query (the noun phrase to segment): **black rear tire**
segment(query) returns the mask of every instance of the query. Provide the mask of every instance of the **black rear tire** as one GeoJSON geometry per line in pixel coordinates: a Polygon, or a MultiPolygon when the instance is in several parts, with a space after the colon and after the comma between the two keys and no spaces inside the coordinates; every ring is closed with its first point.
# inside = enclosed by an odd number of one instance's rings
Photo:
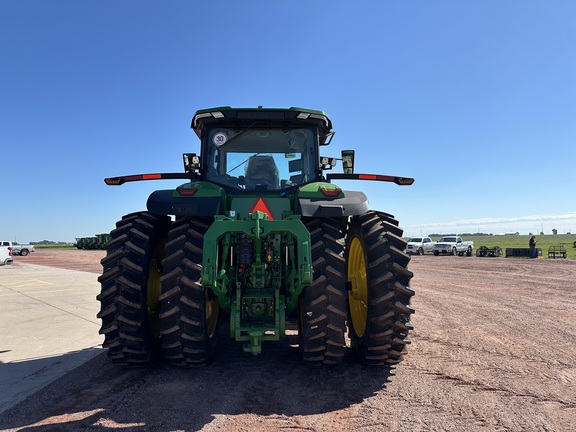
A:
{"type": "Polygon", "coordinates": [[[365,214],[351,219],[346,241],[346,256],[349,286],[348,296],[349,302],[349,333],[352,349],[364,364],[378,366],[386,366],[399,363],[407,352],[407,346],[410,342],[409,332],[413,327],[410,321],[410,316],[414,311],[410,303],[414,291],[408,286],[413,274],[407,268],[410,258],[404,251],[406,243],[402,238],[402,232],[393,216],[380,212],[370,211],[365,214]]]}
{"type": "Polygon", "coordinates": [[[311,241],[313,273],[313,283],[304,289],[299,302],[299,323],[300,349],[302,361],[309,366],[335,366],[339,364],[344,356],[346,323],[347,314],[346,307],[345,272],[345,265],[342,240],[344,236],[339,219],[317,218],[303,218],[304,223],[311,236],[311,241]]]}
{"type": "Polygon", "coordinates": [[[127,366],[141,366],[150,364],[159,352],[158,300],[160,293],[159,277],[162,271],[161,263],[166,234],[170,225],[170,219],[165,216],[158,216],[145,212],[126,215],[116,225],[116,229],[111,232],[111,239],[107,246],[107,254],[101,261],[104,273],[97,279],[101,284],[101,292],[97,297],[101,304],[101,310],[96,316],[102,320],[100,332],[105,338],[103,347],[108,349],[108,354],[115,363],[127,366]]]}
{"type": "Polygon", "coordinates": [[[169,240],[166,246],[166,257],[163,262],[164,272],[162,279],[161,312],[164,357],[172,364],[178,366],[201,366],[211,363],[215,356],[219,335],[219,322],[220,314],[218,302],[212,292],[204,288],[201,284],[204,235],[210,226],[213,218],[184,218],[174,222],[168,236],[169,240]]]}

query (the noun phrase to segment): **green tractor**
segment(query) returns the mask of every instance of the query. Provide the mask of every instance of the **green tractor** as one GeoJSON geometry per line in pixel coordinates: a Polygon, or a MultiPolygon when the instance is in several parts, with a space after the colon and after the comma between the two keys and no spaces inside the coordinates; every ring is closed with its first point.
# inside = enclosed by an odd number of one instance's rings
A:
{"type": "Polygon", "coordinates": [[[347,349],[346,331],[350,347],[364,364],[383,366],[399,363],[407,351],[412,313],[409,262],[401,229],[392,215],[370,209],[364,192],[344,191],[331,181],[340,179],[376,180],[410,186],[414,179],[381,175],[354,174],[354,151],[343,151],[341,159],[321,156],[320,149],[330,143],[334,134],[330,120],[324,112],[298,108],[279,109],[218,107],[195,112],[191,126],[201,141],[201,154],[183,154],[184,172],[125,176],[104,179],[108,185],[120,185],[126,182],[159,179],[187,179],[185,183],[173,190],[158,190],[149,195],[146,211],[125,215],[110,234],[102,264],[100,303],[101,334],[106,338],[103,345],[114,362],[127,366],[141,366],[160,358],[180,367],[205,365],[214,360],[222,317],[229,320],[230,338],[242,342],[245,353],[261,354],[263,342],[280,340],[286,333],[286,321],[297,323],[301,357],[304,363],[313,366],[339,365],[347,349]],[[343,161],[344,173],[328,173],[339,160],[343,161]]]}

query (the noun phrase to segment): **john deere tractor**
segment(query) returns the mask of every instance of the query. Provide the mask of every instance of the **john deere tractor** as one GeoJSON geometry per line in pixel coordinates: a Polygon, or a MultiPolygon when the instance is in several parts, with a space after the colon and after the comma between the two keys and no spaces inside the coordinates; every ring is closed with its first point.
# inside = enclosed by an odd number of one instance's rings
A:
{"type": "Polygon", "coordinates": [[[100,303],[101,333],[112,361],[127,366],[141,366],[161,357],[177,366],[199,366],[214,360],[222,318],[229,320],[230,338],[243,343],[243,351],[258,355],[267,341],[277,341],[285,335],[286,322],[297,323],[302,361],[311,366],[338,365],[347,349],[346,331],[350,347],[364,364],[385,366],[400,362],[407,351],[412,313],[409,262],[401,229],[392,215],[370,209],[365,193],[340,189],[333,180],[370,180],[412,185],[412,178],[354,173],[354,151],[343,151],[340,158],[324,157],[319,151],[331,141],[334,134],[329,117],[322,111],[297,108],[280,109],[219,107],[195,112],[191,125],[201,142],[200,153],[183,154],[184,172],[125,176],[104,179],[108,185],[152,179],[182,179],[187,181],[175,189],[154,191],[147,200],[147,210],[123,216],[112,232],[102,264],[100,303]],[[344,173],[326,173],[341,160],[344,173]]]}

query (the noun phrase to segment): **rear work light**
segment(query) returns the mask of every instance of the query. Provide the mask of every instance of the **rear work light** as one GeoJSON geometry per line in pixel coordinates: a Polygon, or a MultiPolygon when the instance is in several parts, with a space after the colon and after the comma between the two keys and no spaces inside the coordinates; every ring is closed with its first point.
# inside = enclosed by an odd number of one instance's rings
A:
{"type": "Polygon", "coordinates": [[[176,189],[179,194],[183,196],[194,196],[197,192],[198,190],[199,189],[195,187],[191,188],[177,187],[177,189],[176,189]]]}
{"type": "Polygon", "coordinates": [[[399,185],[411,185],[414,183],[414,179],[413,178],[397,177],[397,179],[395,182],[399,185]]]}
{"type": "Polygon", "coordinates": [[[331,197],[331,198],[339,196],[342,192],[342,190],[341,188],[329,189],[324,188],[320,188],[320,192],[326,197],[331,197]]]}

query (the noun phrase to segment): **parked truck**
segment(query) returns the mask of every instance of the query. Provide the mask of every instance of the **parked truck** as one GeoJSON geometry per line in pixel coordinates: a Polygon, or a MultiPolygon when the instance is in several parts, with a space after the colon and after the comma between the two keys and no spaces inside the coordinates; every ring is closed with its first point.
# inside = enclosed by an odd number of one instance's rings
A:
{"type": "Polygon", "coordinates": [[[407,242],[406,253],[413,254],[422,255],[426,253],[433,253],[434,249],[434,243],[430,237],[417,237],[411,239],[407,242]]]}
{"type": "MultiPolygon", "coordinates": [[[[12,254],[11,246],[8,246],[0,245],[0,265],[7,265],[12,264],[13,261],[12,254]]],[[[3,243],[5,242],[0,242],[3,243]]]]}
{"type": "Polygon", "coordinates": [[[472,256],[473,245],[473,241],[464,241],[458,236],[445,236],[447,237],[442,237],[439,241],[435,243],[433,251],[434,255],[446,254],[463,256],[465,253],[467,257],[468,256],[472,256]]]}
{"type": "Polygon", "coordinates": [[[35,249],[34,245],[30,245],[28,244],[22,245],[15,242],[7,241],[0,241],[0,245],[2,246],[6,246],[11,247],[12,255],[17,255],[26,256],[30,253],[35,251],[35,249]]]}
{"type": "Polygon", "coordinates": [[[220,107],[197,111],[192,120],[192,128],[200,140],[200,154],[184,153],[184,172],[130,175],[104,179],[107,185],[121,185],[127,182],[160,179],[185,179],[189,181],[176,188],[152,192],[147,201],[147,210],[127,214],[117,223],[106,246],[107,254],[102,260],[100,304],[101,333],[111,360],[124,366],[141,366],[160,356],[175,366],[200,366],[211,362],[216,354],[221,319],[226,319],[229,337],[243,343],[244,352],[258,356],[268,341],[276,341],[285,336],[288,319],[298,331],[301,360],[309,366],[335,366],[343,360],[347,345],[346,330],[350,346],[362,363],[377,366],[393,365],[404,359],[410,339],[413,290],[408,286],[413,274],[407,268],[410,258],[404,251],[406,245],[396,219],[390,214],[370,209],[364,192],[343,190],[333,180],[370,180],[412,185],[412,178],[375,174],[354,174],[354,151],[343,151],[341,159],[321,154],[334,135],[330,118],[322,111],[297,108],[242,108],[220,107]],[[343,173],[328,172],[342,159],[343,173]]]}

